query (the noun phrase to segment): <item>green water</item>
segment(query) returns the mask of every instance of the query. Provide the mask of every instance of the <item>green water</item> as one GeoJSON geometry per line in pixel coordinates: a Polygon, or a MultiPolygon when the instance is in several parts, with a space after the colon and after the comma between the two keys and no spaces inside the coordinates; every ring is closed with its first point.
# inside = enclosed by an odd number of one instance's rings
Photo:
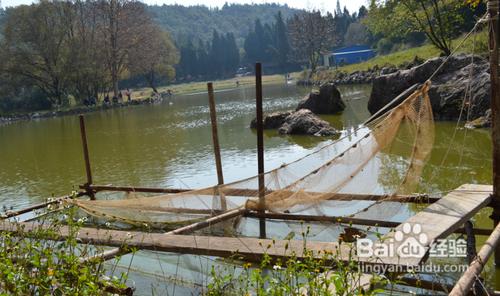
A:
{"type": "MultiPolygon", "coordinates": [[[[207,96],[203,94],[177,96],[162,104],[110,110],[86,115],[88,137],[94,183],[99,184],[130,185],[155,187],[198,188],[217,184],[213,156],[207,96]]],[[[85,176],[77,117],[63,117],[37,121],[20,122],[0,127],[0,204],[5,207],[20,208],[43,200],[48,197],[67,194],[85,181],[85,176]]],[[[436,140],[430,160],[425,169],[420,190],[428,192],[441,192],[453,189],[465,183],[491,184],[491,142],[489,130],[468,130],[461,128],[455,131],[455,122],[437,122],[436,127],[436,140]]],[[[247,127],[255,112],[254,101],[255,95],[252,88],[241,88],[216,93],[220,141],[226,183],[255,175],[257,170],[256,155],[256,135],[247,127]]],[[[266,169],[272,169],[310,153],[319,145],[332,140],[303,136],[278,136],[274,130],[265,133],[265,153],[266,169]]],[[[348,128],[360,123],[369,116],[366,105],[370,90],[369,86],[340,87],[347,108],[342,115],[323,117],[339,129],[348,128]]],[[[298,101],[309,89],[283,85],[265,86],[264,107],[266,111],[288,110],[295,107],[298,101]]],[[[138,271],[134,278],[137,286],[148,286],[152,278],[138,271]]],[[[476,226],[489,227],[488,211],[484,210],[476,218],[476,226]]],[[[156,257],[145,254],[140,265],[153,265],[156,257]]],[[[496,276],[489,264],[486,277],[493,286],[496,276]]],[[[167,256],[160,259],[167,261],[171,258],[167,256]]],[[[481,237],[477,243],[485,241],[481,237]]]]}

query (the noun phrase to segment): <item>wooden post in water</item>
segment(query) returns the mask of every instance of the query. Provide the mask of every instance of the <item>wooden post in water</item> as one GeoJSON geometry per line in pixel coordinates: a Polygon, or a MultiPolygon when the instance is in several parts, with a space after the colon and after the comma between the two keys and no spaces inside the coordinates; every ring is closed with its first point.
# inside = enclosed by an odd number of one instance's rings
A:
{"type": "MultiPolygon", "coordinates": [[[[256,85],[256,110],[257,144],[258,172],[258,183],[259,191],[258,189],[259,199],[259,213],[264,215],[265,211],[265,189],[264,166],[264,151],[263,128],[263,110],[262,103],[263,99],[262,88],[262,67],[261,63],[256,63],[255,67],[256,85]]],[[[266,227],[265,218],[261,217],[259,220],[260,238],[266,238],[266,227]]]]}
{"type": "Polygon", "coordinates": [[[87,180],[86,184],[85,184],[87,195],[93,200],[95,200],[95,196],[93,190],[89,187],[93,184],[92,177],[91,169],[87,141],[86,130],[84,116],[79,114],[79,118],[81,137],[83,150],[85,165],[87,180]]]}
{"type": "MultiPolygon", "coordinates": [[[[499,6],[500,0],[488,0],[488,9],[490,20],[489,38],[490,56],[491,95],[492,129],[493,159],[493,197],[492,201],[493,211],[492,218],[494,222],[494,226],[495,228],[500,221],[500,96],[499,75],[498,71],[499,67],[499,52],[498,54],[500,40],[499,13],[499,6]]],[[[495,263],[497,267],[500,267],[500,248],[495,248],[495,263]]]]}
{"type": "MultiPolygon", "coordinates": [[[[211,121],[212,132],[212,136],[214,151],[216,166],[217,175],[218,181],[218,185],[223,185],[224,183],[222,164],[221,157],[218,135],[217,120],[215,99],[213,87],[213,83],[209,82],[211,83],[207,83],[208,92],[209,100],[209,105],[211,121]]],[[[227,210],[227,203],[225,198],[220,191],[218,193],[220,196],[221,208],[222,212],[227,210]]]]}
{"type": "Polygon", "coordinates": [[[209,100],[210,115],[211,119],[212,133],[213,144],[216,164],[218,183],[220,185],[224,184],[224,182],[222,166],[218,133],[216,113],[215,100],[213,86],[211,82],[207,84],[209,100]]]}

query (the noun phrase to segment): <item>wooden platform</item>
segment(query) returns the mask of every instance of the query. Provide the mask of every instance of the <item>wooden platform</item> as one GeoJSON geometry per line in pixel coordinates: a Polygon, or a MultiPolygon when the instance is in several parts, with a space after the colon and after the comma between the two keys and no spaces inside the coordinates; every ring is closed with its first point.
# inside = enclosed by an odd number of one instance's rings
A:
{"type": "MultiPolygon", "coordinates": [[[[334,242],[337,238],[332,238],[332,242],[317,242],[309,241],[305,244],[298,239],[293,241],[247,238],[219,237],[121,231],[90,228],[80,228],[77,238],[83,243],[106,246],[121,247],[125,246],[132,248],[187,254],[223,257],[233,257],[252,262],[259,262],[265,253],[274,258],[285,258],[293,254],[299,258],[304,257],[304,248],[314,253],[316,258],[323,258],[324,252],[334,253],[339,260],[347,261],[352,260],[367,264],[410,266],[418,265],[423,261],[431,243],[435,239],[444,238],[459,228],[476,213],[489,203],[492,187],[483,185],[463,185],[398,226],[381,240],[385,243],[392,243],[396,251],[410,237],[418,240],[421,234],[426,235],[426,240],[420,242],[425,251],[414,257],[398,256],[380,258],[376,257],[360,258],[352,254],[353,250],[351,246],[334,242]],[[419,225],[421,229],[416,233],[406,231],[404,224],[411,225],[410,230],[414,230],[414,225],[419,225]],[[398,240],[396,235],[397,231],[404,232],[404,239],[398,240]]],[[[18,232],[20,226],[25,234],[31,233],[38,227],[44,227],[34,223],[15,223],[4,221],[0,223],[0,231],[18,232]]],[[[61,240],[67,239],[69,231],[67,227],[61,227],[60,232],[52,239],[61,240]]],[[[238,212],[239,216],[244,213],[238,212]]]]}
{"type": "Polygon", "coordinates": [[[438,239],[444,238],[463,226],[464,223],[472,218],[475,214],[489,203],[491,194],[493,189],[491,185],[480,185],[466,184],[449,193],[438,201],[411,217],[388,234],[382,238],[382,241],[387,242],[393,241],[394,250],[397,250],[402,244],[406,243],[409,237],[417,240],[425,249],[425,255],[410,257],[397,255],[389,258],[382,258],[382,263],[390,265],[396,265],[415,266],[420,264],[424,259],[432,242],[438,239]],[[401,242],[396,239],[396,232],[404,233],[404,238],[401,242]],[[410,226],[410,233],[405,233],[405,223],[410,226]],[[414,233],[414,229],[418,231],[420,225],[420,229],[419,233],[414,233]],[[421,237],[421,233],[425,238],[425,243],[421,237]],[[419,225],[416,229],[414,225],[419,225]]]}

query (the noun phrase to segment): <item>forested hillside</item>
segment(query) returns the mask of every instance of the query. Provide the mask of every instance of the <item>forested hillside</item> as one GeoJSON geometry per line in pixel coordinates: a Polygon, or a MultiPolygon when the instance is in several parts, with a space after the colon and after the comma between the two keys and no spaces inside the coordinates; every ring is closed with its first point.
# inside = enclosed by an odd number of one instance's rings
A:
{"type": "Polygon", "coordinates": [[[2,36],[3,29],[5,21],[5,16],[6,14],[4,9],[0,8],[0,36],[2,36]]]}
{"type": "Polygon", "coordinates": [[[268,24],[274,21],[278,12],[281,12],[285,20],[301,11],[287,6],[288,5],[269,4],[251,5],[227,4],[220,8],[211,9],[205,6],[196,6],[186,7],[178,5],[148,6],[148,10],[159,24],[173,34],[174,38],[180,46],[191,40],[196,40],[211,41],[213,31],[234,34],[238,46],[242,48],[244,39],[253,28],[256,19],[259,18],[263,24],[268,24]]]}

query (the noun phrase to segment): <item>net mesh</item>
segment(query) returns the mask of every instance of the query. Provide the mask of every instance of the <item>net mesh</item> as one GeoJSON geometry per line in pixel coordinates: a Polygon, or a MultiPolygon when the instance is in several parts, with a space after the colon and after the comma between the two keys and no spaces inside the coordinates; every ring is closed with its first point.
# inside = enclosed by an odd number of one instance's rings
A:
{"type": "MultiPolygon", "coordinates": [[[[387,200],[397,202],[398,196],[412,193],[418,185],[423,168],[430,153],[434,142],[434,131],[432,110],[428,93],[430,84],[426,83],[396,107],[370,122],[347,132],[339,140],[324,145],[311,154],[259,176],[228,184],[176,194],[170,194],[147,197],[133,196],[124,200],[76,200],[70,201],[89,214],[98,217],[133,224],[147,224],[153,226],[172,227],[195,222],[231,209],[245,207],[250,210],[259,210],[263,206],[266,211],[289,213],[303,213],[314,208],[314,212],[321,212],[322,204],[328,201],[347,201],[360,194],[374,194],[385,195],[387,200]],[[259,190],[259,177],[263,180],[264,190],[259,190]],[[259,191],[263,198],[259,198],[259,191]]],[[[372,204],[358,212],[368,212],[372,204]]],[[[379,209],[378,215],[388,215],[379,209]]]]}

